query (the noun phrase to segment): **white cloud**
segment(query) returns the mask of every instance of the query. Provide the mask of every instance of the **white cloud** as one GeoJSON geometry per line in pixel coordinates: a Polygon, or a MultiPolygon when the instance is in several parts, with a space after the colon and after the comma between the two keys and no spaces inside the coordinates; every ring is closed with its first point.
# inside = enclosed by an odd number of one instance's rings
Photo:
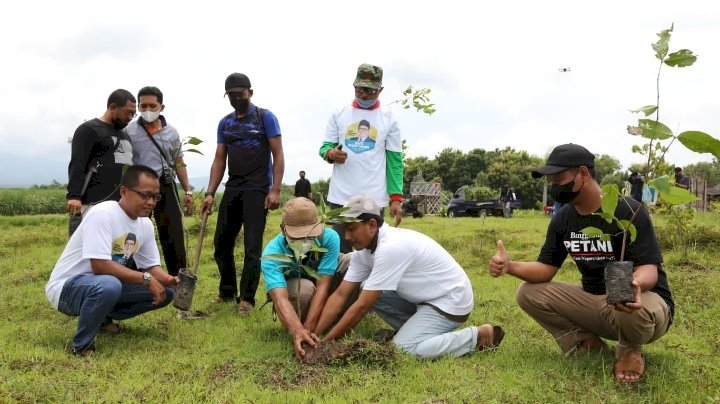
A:
{"type": "MultiPolygon", "coordinates": [[[[27,158],[42,160],[70,159],[66,140],[83,120],[102,115],[108,93],[119,87],[135,92],[144,85],[156,85],[165,92],[168,118],[183,134],[204,138],[203,156],[187,156],[191,176],[207,176],[214,152],[217,121],[231,109],[223,95],[223,79],[233,71],[248,73],[255,89],[254,103],[275,112],[281,125],[286,156],[285,183],[292,183],[302,168],[311,179],[328,178],[332,168],[317,155],[326,121],[333,110],[353,98],[351,84],[357,65],[366,61],[385,67],[385,102],[393,101],[408,84],[431,88],[438,112],[431,117],[402,110],[400,124],[412,154],[432,157],[445,147],[494,149],[508,146],[542,156],[554,145],[571,141],[585,145],[594,152],[614,155],[626,165],[639,159],[629,152],[636,139],[625,134],[625,126],[636,118],[626,110],[655,102],[656,61],[650,48],[657,32],[676,23],[670,49],[690,48],[701,56],[696,65],[686,69],[664,69],[661,84],[661,117],[672,129],[700,129],[720,138],[716,96],[720,91],[720,54],[715,43],[720,34],[718,6],[712,1],[609,1],[593,4],[564,0],[549,3],[530,1],[488,3],[369,0],[361,3],[268,1],[264,2],[143,2],[105,3],[93,1],[57,2],[48,1],[15,2],[13,10],[5,10],[0,27],[3,73],[0,77],[0,141],[16,161],[2,162],[8,167],[27,158]],[[571,67],[570,73],[559,73],[559,67],[571,67]]],[[[686,152],[680,144],[672,147],[668,159],[682,165],[711,158],[686,152]]],[[[55,171],[37,183],[59,177],[55,171]]]]}

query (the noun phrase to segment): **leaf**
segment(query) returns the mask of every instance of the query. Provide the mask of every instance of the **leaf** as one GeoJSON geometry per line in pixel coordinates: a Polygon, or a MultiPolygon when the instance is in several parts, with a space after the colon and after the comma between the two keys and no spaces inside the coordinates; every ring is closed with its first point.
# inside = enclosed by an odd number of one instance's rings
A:
{"type": "Polygon", "coordinates": [[[191,136],[186,140],[186,144],[197,145],[198,145],[204,141],[196,137],[191,136]]]}
{"type": "Polygon", "coordinates": [[[703,132],[697,131],[686,131],[681,133],[677,136],[678,140],[686,147],[691,150],[698,153],[712,153],[716,159],[720,160],[720,140],[717,139],[703,132]]]}
{"type": "Polygon", "coordinates": [[[664,61],[665,64],[672,67],[687,67],[693,65],[697,60],[697,56],[693,54],[692,50],[683,49],[676,52],[671,53],[664,61]]]}
{"type": "Polygon", "coordinates": [[[318,280],[321,279],[322,275],[321,275],[311,267],[306,265],[300,265],[300,266],[306,274],[318,280]]]}
{"type": "MultiPolygon", "coordinates": [[[[602,212],[611,215],[612,219],[618,204],[619,192],[618,188],[616,184],[603,184],[602,187],[602,192],[603,194],[601,204],[602,212]]],[[[608,222],[612,222],[609,219],[608,222]]]]}
{"type": "Polygon", "coordinates": [[[629,227],[632,223],[628,220],[622,219],[624,220],[618,220],[617,223],[618,223],[621,230],[625,231],[629,229],[629,227]]]}
{"type": "Polygon", "coordinates": [[[665,57],[669,49],[669,44],[671,33],[673,30],[674,23],[669,29],[660,32],[656,34],[659,38],[655,44],[652,44],[652,47],[656,54],[656,58],[662,61],[665,57]]]}
{"type": "Polygon", "coordinates": [[[340,207],[326,212],[326,214],[328,217],[332,217],[337,216],[341,213],[346,211],[350,209],[349,207],[340,207]]]}
{"type": "Polygon", "coordinates": [[[282,254],[269,254],[261,257],[261,259],[274,260],[282,262],[286,262],[291,263],[293,262],[292,258],[286,255],[282,254]]]}
{"type": "Polygon", "coordinates": [[[196,149],[191,148],[183,151],[185,152],[189,152],[196,153],[201,155],[205,155],[202,152],[196,149]]]}
{"type": "Polygon", "coordinates": [[[664,140],[673,137],[673,133],[668,127],[661,123],[654,120],[648,119],[638,119],[638,126],[642,131],[643,137],[650,139],[657,139],[664,140]]]}
{"type": "Polygon", "coordinates": [[[327,252],[328,250],[327,248],[321,247],[316,246],[318,245],[313,245],[310,251],[314,252],[323,253],[327,252]]]}
{"type": "Polygon", "coordinates": [[[634,113],[638,113],[640,112],[644,113],[645,116],[648,116],[655,112],[658,108],[654,105],[648,105],[644,106],[634,110],[630,110],[630,112],[634,113]]]}
{"type": "Polygon", "coordinates": [[[581,232],[582,233],[589,237],[600,237],[604,234],[600,228],[590,226],[582,229],[581,232]]]}
{"type": "Polygon", "coordinates": [[[675,205],[692,202],[700,199],[687,190],[682,188],[671,186],[667,192],[660,192],[659,197],[666,202],[671,205],[675,205]]]}
{"type": "Polygon", "coordinates": [[[631,242],[634,242],[637,237],[637,230],[634,224],[632,223],[631,222],[627,228],[630,234],[630,238],[631,242]]]}
{"type": "Polygon", "coordinates": [[[611,235],[609,234],[602,234],[600,238],[603,241],[610,241],[611,239],[611,235]]]}
{"type": "Polygon", "coordinates": [[[656,189],[659,193],[668,192],[672,187],[670,183],[668,175],[665,175],[648,181],[648,186],[656,189]]]}

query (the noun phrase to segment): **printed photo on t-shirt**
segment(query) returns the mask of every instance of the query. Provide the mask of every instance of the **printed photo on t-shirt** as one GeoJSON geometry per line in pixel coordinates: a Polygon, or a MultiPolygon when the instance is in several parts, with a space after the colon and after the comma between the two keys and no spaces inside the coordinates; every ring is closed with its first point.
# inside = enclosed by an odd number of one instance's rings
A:
{"type": "Polygon", "coordinates": [[[370,124],[367,120],[363,119],[348,126],[345,132],[345,144],[347,149],[357,154],[359,154],[374,149],[376,144],[377,134],[377,129],[370,124]]]}
{"type": "Polygon", "coordinates": [[[112,260],[122,265],[127,266],[131,261],[134,254],[138,249],[138,242],[135,234],[129,232],[113,240],[112,251],[112,260]]]}

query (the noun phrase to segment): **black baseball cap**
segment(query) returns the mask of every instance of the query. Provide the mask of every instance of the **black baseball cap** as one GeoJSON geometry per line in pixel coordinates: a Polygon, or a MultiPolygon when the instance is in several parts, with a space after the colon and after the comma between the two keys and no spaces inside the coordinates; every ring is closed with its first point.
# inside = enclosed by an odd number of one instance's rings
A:
{"type": "Polygon", "coordinates": [[[249,78],[245,74],[239,73],[232,73],[226,78],[225,83],[225,94],[232,92],[240,92],[245,90],[251,88],[251,84],[249,78]]]}
{"type": "Polygon", "coordinates": [[[533,178],[539,178],[545,175],[555,174],[570,168],[585,166],[589,168],[594,168],[594,154],[582,146],[570,143],[556,146],[550,154],[545,165],[532,171],[533,178]]]}

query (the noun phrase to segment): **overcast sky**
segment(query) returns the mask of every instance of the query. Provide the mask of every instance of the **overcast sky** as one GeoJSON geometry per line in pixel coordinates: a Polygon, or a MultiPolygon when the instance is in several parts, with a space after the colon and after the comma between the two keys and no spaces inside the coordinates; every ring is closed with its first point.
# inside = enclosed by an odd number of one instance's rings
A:
{"type": "MultiPolygon", "coordinates": [[[[30,1],[15,2],[0,17],[2,67],[0,81],[0,185],[66,182],[70,148],[67,140],[82,121],[103,115],[108,94],[120,87],[135,93],[144,85],[156,85],[165,93],[165,117],[184,135],[202,138],[204,156],[187,155],[190,177],[207,177],[215,148],[215,134],[218,120],[232,109],[224,96],[224,78],[233,71],[247,74],[253,83],[255,104],[274,111],[281,125],[286,163],[284,183],[295,183],[298,170],[305,170],[310,181],[330,177],[331,167],[316,154],[330,113],[353,99],[352,81],[359,63],[380,64],[385,72],[382,102],[391,103],[407,85],[430,88],[438,111],[431,116],[411,111],[399,111],[400,126],[411,157],[423,155],[432,158],[445,147],[491,150],[508,146],[544,157],[554,145],[570,142],[582,144],[594,153],[613,155],[625,165],[642,160],[629,150],[641,140],[627,134],[625,128],[638,118],[627,110],[655,102],[655,81],[658,64],[650,47],[659,31],[675,23],[670,51],[688,48],[700,56],[695,66],[682,69],[664,68],[661,79],[661,120],[675,131],[700,130],[720,138],[719,104],[720,84],[720,11],[716,1],[513,1],[509,2],[431,1],[240,1],[174,2],[30,1]]],[[[711,156],[694,154],[675,143],[667,156],[670,162],[681,165],[711,160],[711,156]]]]}

